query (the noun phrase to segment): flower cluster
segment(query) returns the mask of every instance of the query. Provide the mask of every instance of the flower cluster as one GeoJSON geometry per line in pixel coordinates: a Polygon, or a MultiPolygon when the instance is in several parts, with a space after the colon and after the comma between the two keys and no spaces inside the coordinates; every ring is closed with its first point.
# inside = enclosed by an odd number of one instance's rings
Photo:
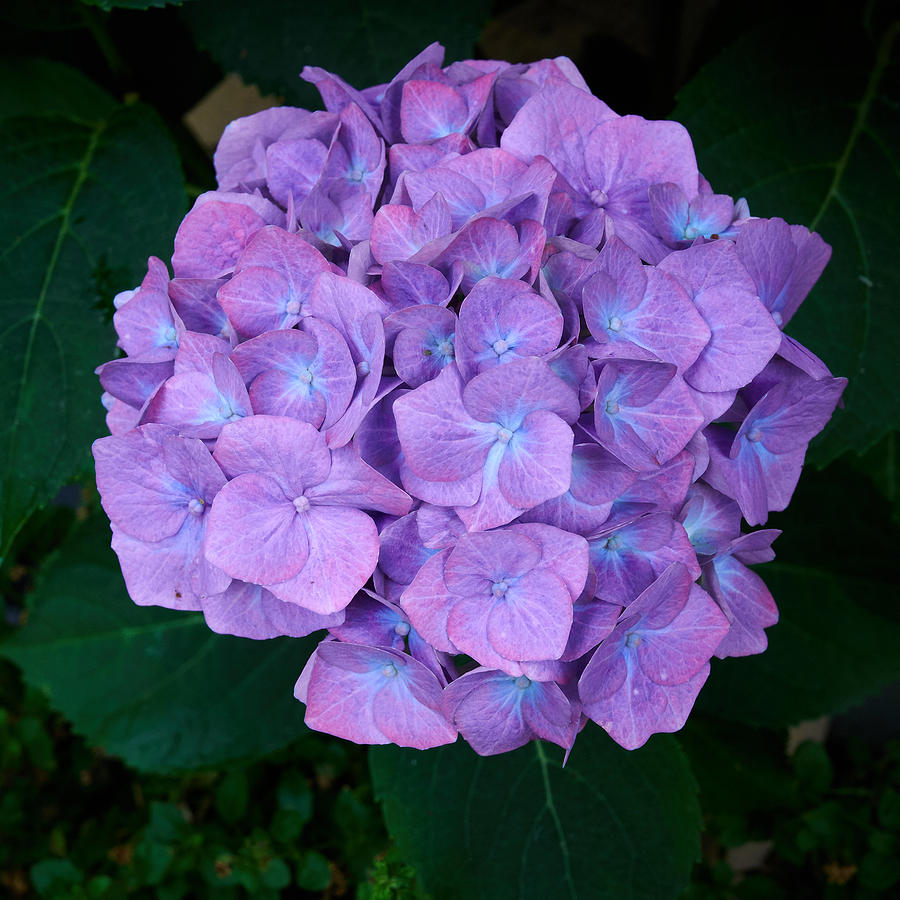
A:
{"type": "Polygon", "coordinates": [[[326,111],[274,108],[229,124],[214,156],[219,189],[199,197],[177,231],[171,267],[152,257],[141,287],[116,296],[115,326],[124,355],[98,368],[111,434],[94,443],[97,480],[128,590],[134,602],[202,612],[213,631],[260,639],[328,630],[295,684],[309,726],[358,742],[428,748],[464,737],[480,755],[504,752],[537,737],[569,748],[589,718],[627,749],[682,726],[715,657],[762,652],[778,610],[752,565],[771,559],[775,529],[741,532],[785,508],[797,483],[808,443],[829,419],[846,383],[782,331],[829,260],[829,246],[804,227],[751,217],[746,202],[716,193],[699,174],[690,138],[681,124],[617,115],[593,94],[565,57],[526,65],[470,60],[443,67],[443,49],[433,44],[389,82],[360,92],[321,68],[303,70],[321,93],[326,111]]]}

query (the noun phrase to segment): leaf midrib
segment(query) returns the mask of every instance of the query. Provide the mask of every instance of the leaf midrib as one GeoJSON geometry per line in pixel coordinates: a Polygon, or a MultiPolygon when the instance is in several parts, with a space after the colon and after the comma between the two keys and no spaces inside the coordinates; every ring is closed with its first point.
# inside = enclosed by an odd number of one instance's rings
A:
{"type": "Polygon", "coordinates": [[[57,649],[96,641],[113,640],[117,643],[157,632],[173,630],[190,627],[201,627],[202,617],[195,615],[183,615],[169,621],[159,621],[133,626],[120,627],[112,626],[106,631],[83,632],[65,637],[19,644],[13,640],[0,645],[0,654],[14,657],[19,654],[50,649],[57,649]]]}
{"type": "MultiPolygon", "coordinates": [[[[89,134],[86,148],[75,172],[75,179],[65,203],[60,210],[60,223],[35,306],[30,316],[31,323],[26,342],[21,373],[15,388],[16,396],[14,413],[9,428],[9,439],[7,465],[11,465],[15,455],[17,437],[21,420],[22,400],[30,369],[38,325],[43,317],[43,311],[66,236],[70,233],[70,220],[79,196],[89,174],[89,169],[98,148],[101,137],[110,119],[104,118],[94,124],[89,134]]],[[[8,534],[3,535],[1,557],[5,555],[12,541],[25,521],[16,524],[8,534]]],[[[3,473],[5,481],[9,474],[8,470],[3,473]]]]}
{"type": "Polygon", "coordinates": [[[545,808],[549,813],[554,824],[562,855],[564,875],[569,894],[573,900],[577,900],[578,894],[571,871],[570,856],[567,839],[560,818],[556,809],[553,793],[549,780],[548,765],[548,760],[540,740],[535,740],[534,744],[538,761],[540,767],[545,795],[545,808]]]}
{"type": "Polygon", "coordinates": [[[900,33],[900,20],[895,20],[884,35],[878,47],[875,62],[863,96],[857,108],[857,113],[843,152],[836,165],[833,178],[820,207],[808,226],[810,231],[815,231],[831,202],[838,194],[842,179],[859,137],[863,130],[882,78],[889,62],[894,41],[900,33]]]}

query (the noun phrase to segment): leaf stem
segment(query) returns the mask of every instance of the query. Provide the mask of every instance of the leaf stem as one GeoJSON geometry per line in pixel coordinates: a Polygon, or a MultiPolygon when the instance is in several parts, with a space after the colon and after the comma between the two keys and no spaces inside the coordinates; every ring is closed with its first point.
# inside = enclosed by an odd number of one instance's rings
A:
{"type": "Polygon", "coordinates": [[[836,166],[833,179],[818,211],[809,224],[810,231],[815,231],[828,206],[837,194],[842,179],[858,138],[863,128],[883,74],[889,62],[894,41],[900,32],[900,20],[895,20],[885,33],[878,48],[874,65],[865,91],[857,109],[857,114],[843,152],[836,166]]]}
{"type": "Polygon", "coordinates": [[[81,13],[84,23],[97,44],[109,68],[116,80],[120,81],[127,71],[126,65],[115,44],[111,38],[106,27],[105,18],[101,19],[98,12],[82,3],[79,3],[81,13]]]}
{"type": "Polygon", "coordinates": [[[577,900],[577,895],[571,871],[569,850],[564,830],[556,808],[550,784],[548,770],[548,760],[541,741],[536,739],[534,743],[539,764],[541,768],[542,779],[544,787],[546,807],[554,823],[558,838],[563,859],[563,865],[569,893],[573,900],[577,900]]]}

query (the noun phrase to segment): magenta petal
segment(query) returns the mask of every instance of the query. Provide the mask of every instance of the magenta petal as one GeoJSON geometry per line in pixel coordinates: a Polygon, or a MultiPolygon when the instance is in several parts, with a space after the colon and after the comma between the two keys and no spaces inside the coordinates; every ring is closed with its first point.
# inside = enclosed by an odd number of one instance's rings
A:
{"type": "MultiPolygon", "coordinates": [[[[375,724],[372,702],[373,696],[385,679],[380,674],[379,660],[370,657],[370,665],[363,664],[353,667],[336,665],[334,661],[322,658],[322,649],[340,642],[322,642],[306,665],[309,672],[302,699],[307,705],[305,721],[308,727],[363,744],[385,744],[391,742],[375,724]]],[[[351,648],[357,645],[342,645],[351,648]]],[[[294,695],[300,686],[299,680],[294,695]]]]}
{"type": "Polygon", "coordinates": [[[307,512],[298,516],[305,528],[309,547],[309,554],[301,570],[288,580],[266,585],[275,596],[287,602],[295,603],[317,613],[328,614],[343,610],[375,570],[378,554],[378,537],[376,525],[369,515],[358,509],[312,506],[307,512]]]}
{"type": "Polygon", "coordinates": [[[507,659],[524,661],[529,660],[556,659],[563,654],[572,622],[572,600],[565,585],[559,577],[546,570],[535,570],[523,576],[512,584],[502,599],[494,603],[487,619],[487,637],[496,651],[507,659]]]}
{"type": "Polygon", "coordinates": [[[472,418],[463,405],[460,379],[455,366],[446,366],[438,377],[401,397],[393,404],[400,442],[408,464],[416,475],[430,481],[457,481],[480,469],[495,438],[495,428],[472,418]]]}
{"type": "Polygon", "coordinates": [[[488,277],[478,282],[461,306],[457,344],[460,368],[464,378],[470,378],[492,366],[510,362],[518,358],[542,356],[557,348],[563,329],[563,318],[556,304],[546,300],[522,282],[504,278],[488,277]]]}
{"type": "Polygon", "coordinates": [[[396,653],[393,662],[386,662],[382,670],[384,676],[392,664],[397,674],[387,678],[387,683],[374,695],[373,710],[376,725],[395,745],[426,749],[454,742],[458,733],[447,721],[441,711],[441,685],[434,673],[419,661],[402,654],[396,653]]]}
{"type": "Polygon", "coordinates": [[[392,743],[424,749],[455,741],[456,733],[440,712],[440,685],[436,678],[424,665],[405,655],[389,650],[339,642],[328,642],[319,645],[305,692],[307,706],[306,725],[360,743],[392,743]]]}
{"type": "Polygon", "coordinates": [[[299,204],[305,200],[323,172],[327,155],[327,147],[319,140],[307,138],[289,140],[281,140],[269,146],[266,153],[266,183],[274,199],[284,208],[291,202],[299,204]]]}
{"type": "Polygon", "coordinates": [[[485,596],[491,596],[492,582],[524,575],[539,565],[541,558],[541,545],[524,534],[507,529],[492,532],[462,535],[445,564],[445,583],[450,592],[463,596],[484,592],[485,596]]]}
{"type": "Polygon", "coordinates": [[[562,494],[570,488],[573,438],[572,429],[554,413],[543,410],[537,410],[528,414],[520,428],[513,433],[499,466],[498,475],[499,486],[505,498],[513,505],[525,509],[562,494]]]}
{"type": "Polygon", "coordinates": [[[607,105],[589,93],[564,83],[555,83],[536,94],[519,110],[502,135],[500,147],[527,163],[540,156],[544,156],[571,185],[587,194],[589,190],[585,165],[585,148],[590,132],[599,124],[617,118],[607,105]]]}
{"type": "Polygon", "coordinates": [[[304,495],[313,503],[320,506],[347,506],[375,510],[395,515],[403,516],[409,512],[412,502],[409,495],[364,462],[355,448],[348,445],[331,451],[331,468],[327,479],[307,489],[304,495]]]}
{"type": "Polygon", "coordinates": [[[590,134],[585,151],[585,160],[592,182],[592,187],[601,189],[612,197],[617,190],[637,182],[644,182],[643,199],[649,217],[649,201],[646,191],[650,184],[669,182],[675,183],[691,197],[695,192],[698,174],[691,138],[685,128],[677,122],[665,121],[647,121],[638,116],[629,115],[604,122],[590,134]]]}
{"type": "Polygon", "coordinates": [[[304,567],[308,550],[307,533],[302,520],[292,501],[273,478],[260,474],[244,474],[230,481],[218,494],[210,512],[205,548],[206,558],[233,577],[244,581],[265,584],[283,581],[295,575],[304,567]]]}
{"type": "Polygon", "coordinates": [[[217,180],[222,191],[236,190],[241,184],[262,176],[262,170],[252,166],[254,148],[260,145],[266,147],[292,133],[307,130],[312,120],[329,114],[323,113],[311,113],[307,110],[290,107],[274,107],[235,120],[227,125],[217,145],[214,158],[217,180]],[[247,167],[247,160],[251,161],[251,168],[247,167]]]}
{"type": "MultiPolygon", "coordinates": [[[[138,606],[155,605],[178,610],[200,610],[201,599],[193,585],[192,575],[196,566],[195,557],[201,547],[202,531],[197,530],[189,521],[183,527],[182,531],[156,542],[141,541],[113,528],[112,547],[118,557],[129,596],[138,606]]],[[[230,580],[225,576],[217,590],[224,590],[230,580]]]]}
{"type": "Polygon", "coordinates": [[[147,405],[142,420],[177,426],[182,434],[203,438],[216,438],[225,424],[252,414],[249,396],[237,370],[226,356],[216,353],[211,362],[211,375],[194,372],[178,372],[164,383],[147,405]]]}
{"type": "Polygon", "coordinates": [[[480,495],[476,503],[468,507],[457,506],[455,511],[470,532],[481,531],[498,527],[511,521],[521,514],[522,509],[511,504],[504,496],[499,487],[497,472],[503,453],[504,446],[498,441],[488,456],[483,471],[478,473],[481,477],[481,488],[480,495]]]}
{"type": "Polygon", "coordinates": [[[581,536],[547,525],[535,523],[517,524],[511,527],[515,532],[526,536],[538,543],[541,549],[540,568],[549,570],[564,581],[573,602],[581,594],[588,576],[589,548],[586,540],[581,536]]]}
{"type": "Polygon", "coordinates": [[[95,371],[103,388],[107,393],[138,411],[155,392],[174,372],[174,364],[172,360],[148,363],[126,358],[119,358],[100,365],[95,371]]]}
{"type": "Polygon", "coordinates": [[[331,269],[322,254],[299,236],[278,228],[264,228],[255,234],[238,260],[235,276],[219,290],[219,300],[237,331],[243,336],[250,337],[269,331],[293,326],[308,312],[306,307],[318,276],[331,269]]]}
{"type": "Polygon", "coordinates": [[[560,658],[564,661],[577,660],[596,646],[610,634],[614,628],[622,607],[594,597],[589,587],[573,608],[573,622],[566,648],[560,658]]]}
{"type": "Polygon", "coordinates": [[[712,338],[684,377],[692,386],[703,391],[720,392],[742,387],[761,371],[777,350],[781,342],[779,329],[756,295],[756,290],[730,242],[722,241],[695,246],[669,255],[660,265],[660,269],[676,277],[692,297],[697,308],[709,326],[712,338]]]}
{"type": "Polygon", "coordinates": [[[402,135],[406,143],[417,143],[430,141],[464,129],[468,118],[468,110],[466,102],[457,90],[452,87],[431,81],[409,81],[403,87],[400,111],[402,135]]]}
{"type": "Polygon", "coordinates": [[[765,629],[778,621],[779,615],[772,595],[760,577],[732,556],[726,556],[716,560],[704,570],[704,583],[709,580],[709,589],[729,621],[730,628],[714,651],[718,658],[750,655],[763,652],[768,647],[765,629]]]}
{"type": "Polygon", "coordinates": [[[470,507],[478,501],[482,491],[483,474],[481,470],[477,470],[470,475],[456,481],[448,482],[427,481],[416,475],[401,456],[399,463],[399,478],[405,489],[413,496],[427,503],[441,506],[470,507]]]}
{"type": "Polygon", "coordinates": [[[291,500],[301,495],[306,488],[320,483],[327,478],[331,465],[331,457],[322,437],[311,425],[287,417],[261,416],[257,415],[231,424],[224,428],[216,446],[214,457],[229,477],[247,473],[257,473],[276,479],[291,500]]]}
{"type": "Polygon", "coordinates": [[[387,300],[393,309],[400,309],[422,303],[445,306],[451,299],[452,291],[447,279],[439,272],[430,266],[407,262],[397,262],[384,264],[381,279],[381,287],[387,300]]]}
{"type": "Polygon", "coordinates": [[[506,752],[522,746],[534,737],[532,729],[526,724],[522,714],[520,692],[516,685],[517,677],[490,669],[476,669],[455,680],[444,690],[443,705],[446,714],[477,753],[483,756],[506,752]]]}
{"type": "Polygon", "coordinates": [[[415,628],[430,644],[440,651],[450,653],[458,653],[447,633],[447,619],[451,606],[451,595],[444,580],[444,566],[450,551],[444,550],[427,560],[401,597],[401,606],[415,628]]]}
{"type": "Polygon", "coordinates": [[[199,440],[174,436],[172,429],[165,426],[145,425],[127,434],[99,439],[92,445],[97,471],[97,481],[105,511],[118,529],[141,540],[157,541],[176,533],[189,515],[190,501],[198,501],[202,507],[211,503],[224,482],[222,473],[199,440]]]}
{"type": "Polygon", "coordinates": [[[554,413],[567,423],[574,423],[581,412],[576,392],[554,373],[542,359],[529,357],[512,361],[502,367],[494,367],[478,375],[465,385],[462,397],[464,407],[477,421],[498,423],[509,430],[519,428],[527,415],[536,410],[547,410],[554,413]]]}
{"type": "Polygon", "coordinates": [[[301,637],[316,631],[338,625],[343,618],[343,612],[327,616],[319,615],[292,604],[283,603],[261,586],[234,580],[226,592],[203,598],[201,602],[206,623],[211,630],[221,634],[228,634],[260,640],[285,635],[301,637]]]}
{"type": "Polygon", "coordinates": [[[253,234],[266,225],[283,224],[285,215],[275,205],[256,195],[209,192],[200,196],[179,227],[175,240],[175,251],[171,260],[174,273],[178,278],[217,278],[233,270],[238,257],[253,234]]]}
{"type": "Polygon", "coordinates": [[[709,666],[707,662],[692,679],[681,684],[664,687],[642,676],[639,669],[629,669],[628,677],[617,692],[608,699],[584,705],[584,712],[608,732],[614,740],[626,749],[630,750],[639,748],[655,733],[666,733],[678,731],[685,723],[699,691],[709,674],[709,666]]]}
{"type": "Polygon", "coordinates": [[[671,685],[683,683],[691,679],[706,663],[716,650],[727,631],[728,624],[718,606],[706,592],[696,585],[692,585],[687,602],[681,611],[664,628],[641,631],[643,640],[639,648],[640,665],[644,673],[658,684],[671,685]]]}

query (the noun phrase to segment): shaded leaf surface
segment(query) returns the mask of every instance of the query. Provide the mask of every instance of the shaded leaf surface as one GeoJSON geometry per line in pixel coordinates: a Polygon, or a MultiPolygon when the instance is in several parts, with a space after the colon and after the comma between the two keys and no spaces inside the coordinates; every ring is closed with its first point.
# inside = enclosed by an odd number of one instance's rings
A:
{"type": "Polygon", "coordinates": [[[754,216],[778,216],[817,230],[833,248],[832,258],[822,278],[787,330],[822,357],[837,374],[850,377],[844,403],[810,457],[822,464],[851,449],[860,453],[890,430],[900,427],[900,369],[896,365],[896,348],[900,340],[900,315],[896,299],[900,291],[900,271],[896,264],[896,248],[900,239],[900,111],[896,102],[899,79],[896,58],[898,23],[870,38],[847,27],[849,17],[820,17],[820,22],[780,20],[778,26],[754,32],[721,54],[682,91],[672,117],[685,124],[692,136],[701,169],[715,189],[747,197],[754,216]]]}
{"type": "Polygon", "coordinates": [[[90,742],[144,770],[173,771],[219,765],[227,761],[266,754],[286,744],[304,732],[303,707],[292,696],[292,687],[315,643],[315,638],[258,641],[217,635],[208,630],[201,615],[134,605],[127,596],[114,554],[105,547],[109,536],[105,521],[96,521],[69,540],[55,559],[48,564],[31,599],[27,626],[0,647],[0,651],[21,666],[29,683],[47,691],[53,703],[90,742]]]}
{"type": "Polygon", "coordinates": [[[3,552],[30,513],[88,465],[90,441],[105,431],[94,367],[114,355],[114,334],[109,321],[112,295],[139,283],[150,254],[166,255],[186,201],[179,164],[172,142],[153,110],[142,105],[121,106],[76,73],[57,64],[32,62],[19,71],[7,66],[0,73],[10,77],[0,92],[0,115],[4,136],[0,148],[0,177],[5,193],[0,220],[0,380],[5,387],[0,394],[0,530],[3,552]],[[31,112],[25,114],[21,90],[31,112]]]}
{"type": "Polygon", "coordinates": [[[699,851],[700,816],[694,781],[677,741],[668,736],[655,736],[643,749],[630,753],[618,747],[594,723],[587,723],[564,769],[560,749],[536,742],[514,752],[482,759],[462,742],[422,753],[389,746],[370,749],[370,768],[389,829],[404,856],[419,872],[428,891],[438,900],[462,897],[492,900],[553,898],[664,898],[677,896],[699,851]]]}
{"type": "Polygon", "coordinates": [[[782,730],[770,730],[707,717],[694,712],[678,737],[698,781],[704,812],[721,815],[782,808],[795,797],[785,748],[788,734],[782,730]]]}
{"type": "Polygon", "coordinates": [[[318,93],[298,77],[304,65],[320,66],[334,72],[358,89],[388,81],[404,64],[434,40],[441,41],[447,49],[447,62],[471,56],[482,26],[490,14],[491,4],[484,0],[464,0],[449,4],[422,4],[412,0],[389,0],[381,3],[353,0],[336,7],[328,4],[299,4],[286,0],[259,0],[251,5],[240,0],[194,0],[183,8],[183,16],[197,39],[226,70],[239,72],[246,81],[256,83],[265,91],[284,97],[287,104],[304,105],[318,104],[318,93]]]}
{"type": "Polygon", "coordinates": [[[840,578],[812,568],[772,563],[759,570],[780,606],[781,621],[767,631],[770,646],[762,655],[713,662],[711,675],[698,700],[698,709],[750,724],[782,726],[844,709],[900,677],[900,659],[895,651],[900,641],[900,622],[888,611],[881,613],[878,605],[895,605],[896,588],[858,579],[840,578]]]}

